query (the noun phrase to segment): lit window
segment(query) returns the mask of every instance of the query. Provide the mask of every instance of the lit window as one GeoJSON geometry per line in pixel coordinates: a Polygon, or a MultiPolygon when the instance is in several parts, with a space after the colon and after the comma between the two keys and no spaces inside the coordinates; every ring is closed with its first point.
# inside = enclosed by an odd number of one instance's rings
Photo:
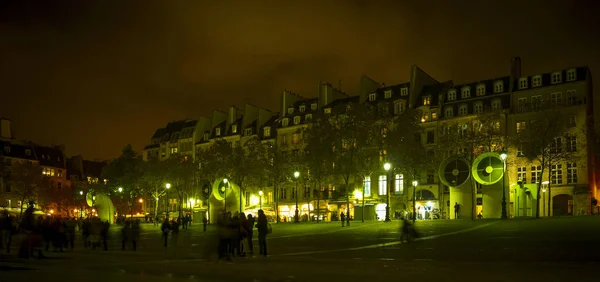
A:
{"type": "Polygon", "coordinates": [[[252,135],[252,128],[249,128],[245,129],[245,135],[247,136],[252,135]]]}
{"type": "Polygon", "coordinates": [[[571,69],[567,71],[567,78],[566,80],[570,82],[571,81],[575,81],[577,79],[576,74],[576,69],[571,69]]]}
{"type": "Polygon", "coordinates": [[[551,164],[550,179],[551,184],[562,184],[563,182],[563,175],[562,164],[553,164],[552,166],[551,164]]]}
{"type": "Polygon", "coordinates": [[[538,75],[539,76],[534,76],[533,79],[532,86],[534,87],[538,87],[542,85],[542,77],[538,75]]]}
{"type": "Polygon", "coordinates": [[[477,86],[477,96],[484,96],[486,91],[485,85],[482,84],[477,86]]]}
{"type": "Polygon", "coordinates": [[[469,87],[464,87],[463,89],[462,87],[461,94],[461,98],[464,99],[470,98],[471,92],[469,87]]]}
{"type": "Polygon", "coordinates": [[[263,130],[263,136],[266,137],[270,137],[271,130],[270,127],[265,127],[263,130]]]}
{"type": "Polygon", "coordinates": [[[390,89],[386,90],[385,89],[384,95],[386,99],[388,99],[392,97],[392,90],[388,90],[390,89]]]}
{"type": "Polygon", "coordinates": [[[312,111],[317,110],[317,103],[312,103],[311,106],[311,110],[314,110],[312,111]]]}
{"type": "Polygon", "coordinates": [[[299,111],[301,112],[305,112],[306,107],[303,105],[299,107],[299,111]]]}
{"type": "Polygon", "coordinates": [[[375,101],[376,97],[376,93],[373,93],[369,94],[369,101],[375,101]]]}
{"type": "Polygon", "coordinates": [[[296,133],[294,134],[292,134],[292,143],[295,144],[299,144],[300,142],[300,135],[296,133]]]}
{"type": "Polygon", "coordinates": [[[291,108],[288,108],[288,114],[292,114],[294,112],[294,108],[293,107],[289,107],[291,108]]]}
{"type": "Polygon", "coordinates": [[[461,105],[459,108],[459,115],[462,116],[466,115],[468,114],[467,105],[461,105]]]}
{"type": "Polygon", "coordinates": [[[396,195],[400,195],[404,194],[404,179],[402,174],[396,174],[395,177],[395,193],[396,195]]]}
{"type": "Polygon", "coordinates": [[[475,114],[479,114],[483,113],[483,102],[476,102],[474,105],[474,112],[475,114]]]}
{"type": "Polygon", "coordinates": [[[437,120],[437,113],[436,112],[432,112],[431,115],[433,121],[437,120]]]}
{"type": "Polygon", "coordinates": [[[237,133],[237,125],[232,125],[232,132],[233,134],[237,133]]]}
{"type": "Polygon", "coordinates": [[[519,81],[519,89],[526,89],[528,86],[528,80],[526,76],[525,78],[521,78],[519,81]]]}
{"type": "Polygon", "coordinates": [[[430,105],[431,101],[431,97],[427,96],[428,97],[423,97],[423,105],[425,106],[430,105]]]}
{"type": "Polygon", "coordinates": [[[282,126],[284,127],[288,126],[289,122],[290,121],[286,118],[285,117],[282,121],[282,126]]]}
{"type": "Polygon", "coordinates": [[[526,122],[517,122],[516,125],[516,132],[518,133],[524,129],[526,128],[526,122]]]}
{"type": "Polygon", "coordinates": [[[215,130],[215,134],[216,136],[220,136],[221,132],[221,128],[216,128],[215,130]]]}
{"type": "Polygon", "coordinates": [[[452,101],[456,100],[456,90],[450,90],[448,93],[448,101],[452,101]]]}
{"type": "Polygon", "coordinates": [[[312,114],[309,114],[305,115],[305,120],[309,121],[312,120],[312,114]]]}
{"type": "Polygon", "coordinates": [[[517,168],[517,176],[519,182],[520,180],[523,184],[527,184],[527,168],[526,166],[522,166],[517,168]]]}
{"type": "Polygon", "coordinates": [[[407,96],[408,94],[408,88],[404,87],[406,88],[402,88],[401,91],[401,96],[407,96]]]}
{"type": "Polygon", "coordinates": [[[294,123],[295,125],[299,125],[301,120],[301,117],[299,116],[295,116],[294,119],[294,123]]]}
{"type": "Polygon", "coordinates": [[[387,179],[386,175],[380,175],[379,178],[379,195],[387,195],[387,179]]]}
{"type": "Polygon", "coordinates": [[[204,141],[207,141],[209,138],[209,133],[205,133],[204,136],[204,141]]]}
{"type": "Polygon", "coordinates": [[[450,118],[453,117],[453,108],[451,107],[447,107],[445,110],[445,116],[446,118],[450,118]]]}
{"type": "Polygon", "coordinates": [[[501,105],[501,101],[500,99],[496,99],[492,101],[492,110],[499,110],[503,107],[501,105]]]}
{"type": "Polygon", "coordinates": [[[551,74],[551,83],[554,84],[561,83],[562,81],[562,74],[560,72],[556,72],[551,74]]]}
{"type": "Polygon", "coordinates": [[[541,181],[541,165],[537,165],[539,166],[531,166],[531,184],[538,183],[541,181]]]}
{"type": "Polygon", "coordinates": [[[371,195],[371,180],[370,176],[366,176],[364,179],[364,184],[363,182],[364,188],[364,197],[370,197],[371,195]]]}
{"type": "Polygon", "coordinates": [[[326,108],[325,110],[324,108],[324,113],[327,114],[331,114],[331,108],[326,108]]]}
{"type": "Polygon", "coordinates": [[[504,92],[503,86],[504,86],[502,81],[499,81],[495,83],[494,88],[494,92],[496,93],[500,93],[504,92]]]}

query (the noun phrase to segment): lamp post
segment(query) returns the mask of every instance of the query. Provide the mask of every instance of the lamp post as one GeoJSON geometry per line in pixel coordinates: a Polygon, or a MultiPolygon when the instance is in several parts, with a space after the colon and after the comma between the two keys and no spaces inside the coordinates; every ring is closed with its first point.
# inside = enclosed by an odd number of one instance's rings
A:
{"type": "Polygon", "coordinates": [[[172,188],[170,183],[166,183],[165,185],[165,189],[166,187],[167,191],[165,191],[165,206],[166,211],[165,213],[167,221],[169,218],[169,213],[168,196],[168,189],[172,188]]]}
{"type": "Polygon", "coordinates": [[[412,183],[413,187],[413,220],[413,224],[416,220],[416,189],[418,185],[418,181],[416,180],[415,179],[412,183]]]}
{"type": "MultiPolygon", "coordinates": [[[[84,206],[80,205],[80,220],[82,217],[82,211],[83,207],[84,206]]],[[[79,193],[83,200],[85,200],[83,197],[83,191],[81,190],[80,189],[79,193]]]]}
{"type": "Polygon", "coordinates": [[[500,155],[501,160],[502,158],[503,163],[502,192],[502,201],[501,206],[502,204],[501,213],[501,219],[507,219],[506,198],[506,191],[505,187],[506,183],[505,179],[506,173],[506,162],[507,156],[508,156],[506,151],[502,151],[500,155]]]}
{"type": "Polygon", "coordinates": [[[295,192],[296,207],[295,208],[295,215],[294,222],[297,223],[299,222],[299,218],[298,199],[298,179],[300,175],[301,174],[297,171],[295,171],[294,174],[294,178],[296,179],[295,192]]]}
{"type": "Polygon", "coordinates": [[[391,164],[389,163],[385,163],[384,165],[384,169],[386,172],[386,198],[386,207],[385,222],[387,222],[391,221],[390,216],[390,183],[391,185],[390,181],[389,172],[391,168],[391,164]]]}
{"type": "Polygon", "coordinates": [[[263,191],[261,190],[258,192],[259,196],[259,208],[262,209],[262,203],[263,191]]]}
{"type": "Polygon", "coordinates": [[[143,202],[144,202],[142,198],[141,198],[138,200],[141,206],[141,210],[144,215],[145,215],[144,206],[143,202]]]}
{"type": "Polygon", "coordinates": [[[546,199],[545,193],[546,195],[548,184],[549,186],[549,181],[545,181],[541,183],[543,184],[541,191],[542,189],[543,195],[542,193],[543,198],[542,200],[543,212],[543,216],[546,216],[546,202],[545,197],[546,199]]]}
{"type": "Polygon", "coordinates": [[[228,179],[226,178],[223,179],[224,186],[221,188],[224,193],[224,210],[226,213],[227,209],[227,187],[229,184],[228,179]]]}

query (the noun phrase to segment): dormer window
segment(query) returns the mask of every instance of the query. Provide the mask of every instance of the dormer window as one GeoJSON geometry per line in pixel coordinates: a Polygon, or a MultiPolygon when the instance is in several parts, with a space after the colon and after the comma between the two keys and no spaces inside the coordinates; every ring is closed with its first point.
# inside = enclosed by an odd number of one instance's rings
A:
{"type": "Polygon", "coordinates": [[[31,156],[31,150],[29,149],[25,149],[25,155],[27,156],[31,156]]]}
{"type": "Polygon", "coordinates": [[[481,84],[477,86],[477,96],[484,96],[486,92],[486,89],[484,84],[481,84]]]}
{"type": "Polygon", "coordinates": [[[387,90],[386,89],[384,93],[385,99],[388,99],[392,97],[392,90],[388,90],[390,89],[387,90]]]}
{"type": "Polygon", "coordinates": [[[270,127],[264,127],[263,132],[263,136],[266,137],[270,137],[271,129],[270,127]]]}
{"type": "Polygon", "coordinates": [[[528,80],[525,76],[525,78],[520,78],[519,83],[519,89],[526,89],[528,86],[528,80]]]}
{"type": "Polygon", "coordinates": [[[538,87],[542,85],[542,77],[539,75],[535,76],[534,76],[532,80],[532,86],[534,87],[538,87]]]}
{"type": "Polygon", "coordinates": [[[303,105],[299,107],[299,111],[302,113],[305,112],[306,107],[303,105]]]}
{"type": "Polygon", "coordinates": [[[577,78],[576,73],[576,69],[571,69],[567,71],[567,76],[566,81],[571,82],[571,81],[575,81],[577,78]]]}
{"type": "Polygon", "coordinates": [[[289,122],[288,118],[284,118],[282,121],[282,125],[283,127],[287,127],[289,123],[289,122]]]}
{"type": "Polygon", "coordinates": [[[473,109],[475,114],[479,114],[483,113],[483,102],[476,102],[474,105],[473,109]]]}
{"type": "Polygon", "coordinates": [[[501,101],[500,99],[496,99],[492,101],[492,110],[500,110],[502,108],[501,101]]]}
{"type": "Polygon", "coordinates": [[[426,106],[430,105],[431,103],[431,97],[429,96],[425,96],[427,97],[423,97],[423,105],[426,106]]]}
{"type": "Polygon", "coordinates": [[[315,111],[316,109],[317,111],[318,105],[317,107],[317,103],[312,103],[311,106],[311,110],[315,111]]]}
{"type": "Polygon", "coordinates": [[[551,74],[551,83],[554,84],[561,83],[562,81],[562,73],[560,72],[556,72],[551,74]]]}
{"type": "Polygon", "coordinates": [[[448,93],[448,101],[452,101],[456,100],[456,90],[450,90],[448,93]]]}
{"type": "Polygon", "coordinates": [[[369,101],[375,101],[376,99],[376,95],[377,97],[376,93],[373,93],[369,94],[369,101]]]}
{"type": "Polygon", "coordinates": [[[468,114],[468,110],[467,105],[461,105],[459,108],[459,116],[464,116],[468,114]]]}
{"type": "Polygon", "coordinates": [[[215,134],[216,136],[220,136],[221,134],[221,128],[216,128],[215,130],[215,134]]]}
{"type": "Polygon", "coordinates": [[[445,110],[445,116],[446,118],[450,118],[453,117],[453,108],[451,107],[447,107],[445,110]]]}
{"type": "Polygon", "coordinates": [[[331,114],[331,108],[325,108],[324,111],[325,114],[331,114]]]}
{"type": "Polygon", "coordinates": [[[504,86],[502,81],[497,81],[494,85],[494,93],[500,93],[504,92],[503,86],[504,86]]]}
{"type": "Polygon", "coordinates": [[[10,153],[11,151],[11,147],[10,146],[6,146],[5,145],[4,150],[6,153],[10,153]]]}
{"type": "Polygon", "coordinates": [[[312,120],[312,114],[309,114],[305,115],[305,120],[309,121],[312,120]]]}
{"type": "Polygon", "coordinates": [[[293,107],[289,107],[291,108],[288,108],[288,114],[292,114],[294,112],[294,108],[293,107]]]}
{"type": "Polygon", "coordinates": [[[204,141],[208,141],[209,137],[209,133],[204,133],[204,141]]]}
{"type": "Polygon", "coordinates": [[[471,92],[469,87],[464,87],[463,89],[462,87],[461,94],[461,98],[464,99],[470,98],[471,92]]]}
{"type": "Polygon", "coordinates": [[[249,136],[252,135],[252,128],[249,128],[245,129],[245,136],[249,136]]]}
{"type": "Polygon", "coordinates": [[[232,128],[232,134],[236,134],[237,132],[237,125],[233,124],[231,128],[232,128]]]}
{"type": "Polygon", "coordinates": [[[301,117],[299,116],[295,116],[293,120],[295,125],[299,125],[301,120],[301,117]]]}
{"type": "Polygon", "coordinates": [[[408,94],[408,88],[406,87],[402,88],[401,89],[401,96],[407,96],[408,94]]]}

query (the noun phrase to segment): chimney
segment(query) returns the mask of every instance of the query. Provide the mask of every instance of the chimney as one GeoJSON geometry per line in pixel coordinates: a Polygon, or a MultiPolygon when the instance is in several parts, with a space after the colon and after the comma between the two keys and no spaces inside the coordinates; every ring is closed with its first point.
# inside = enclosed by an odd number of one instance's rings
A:
{"type": "Polygon", "coordinates": [[[236,121],[237,117],[237,108],[234,106],[230,106],[229,111],[229,119],[228,123],[231,124],[236,121]]]}
{"type": "Polygon", "coordinates": [[[521,65],[521,61],[520,57],[515,57],[511,58],[511,75],[513,79],[517,79],[521,77],[522,66],[521,65]]]}
{"type": "Polygon", "coordinates": [[[7,119],[0,118],[0,138],[7,139],[11,139],[13,138],[11,128],[11,121],[7,119]]]}

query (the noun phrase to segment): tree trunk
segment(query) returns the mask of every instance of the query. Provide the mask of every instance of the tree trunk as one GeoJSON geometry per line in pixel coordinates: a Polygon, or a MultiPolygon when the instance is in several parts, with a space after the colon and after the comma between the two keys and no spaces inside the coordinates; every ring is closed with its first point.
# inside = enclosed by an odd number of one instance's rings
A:
{"type": "Polygon", "coordinates": [[[552,201],[551,184],[549,184],[548,187],[547,208],[547,215],[549,218],[551,214],[551,210],[552,204],[551,206],[552,201]]]}
{"type": "Polygon", "coordinates": [[[276,222],[279,223],[280,223],[279,208],[278,209],[279,203],[279,192],[278,187],[274,181],[273,187],[274,187],[275,204],[276,222]]]}
{"type": "Polygon", "coordinates": [[[242,187],[240,182],[239,187],[239,213],[242,213],[243,211],[242,206],[243,196],[242,198],[243,192],[242,187]]]}
{"type": "Polygon", "coordinates": [[[345,192],[346,196],[346,208],[347,206],[346,216],[347,226],[350,226],[350,208],[349,203],[350,205],[349,196],[349,180],[347,177],[345,182],[346,186],[345,189],[347,190],[345,192]]]}
{"type": "MultiPolygon", "coordinates": [[[[535,214],[536,219],[539,219],[540,215],[540,205],[541,185],[542,185],[545,168],[545,165],[542,165],[541,174],[540,172],[540,177],[538,181],[537,186],[536,208],[536,216],[535,214]]],[[[545,160],[543,157],[542,162],[542,164],[543,164],[545,160]]],[[[526,215],[526,211],[524,211],[525,213],[526,215]]],[[[550,181],[550,176],[549,179],[550,181]]]]}
{"type": "Polygon", "coordinates": [[[362,214],[361,218],[362,216],[361,222],[365,223],[364,222],[365,210],[365,187],[364,182],[363,180],[362,195],[362,214]]]}
{"type": "Polygon", "coordinates": [[[23,209],[25,198],[26,197],[22,197],[20,211],[20,216],[21,218],[23,213],[23,209]]]}
{"type": "Polygon", "coordinates": [[[158,197],[155,197],[155,203],[154,216],[153,220],[156,220],[158,213],[159,200],[158,199],[157,201],[158,197]]]}

